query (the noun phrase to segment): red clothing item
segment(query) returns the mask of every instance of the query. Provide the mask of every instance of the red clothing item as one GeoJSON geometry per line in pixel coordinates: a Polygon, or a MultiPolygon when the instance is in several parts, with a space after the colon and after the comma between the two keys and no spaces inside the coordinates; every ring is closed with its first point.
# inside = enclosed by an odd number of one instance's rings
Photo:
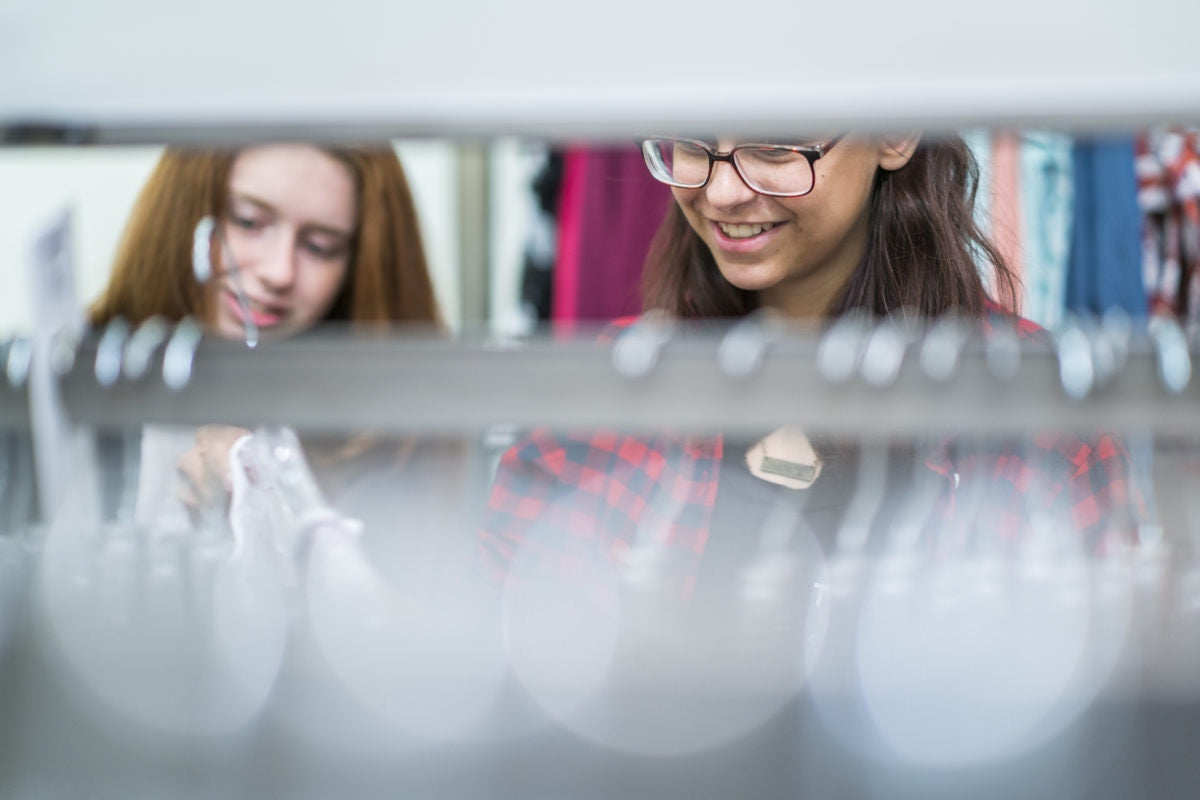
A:
{"type": "MultiPolygon", "coordinates": [[[[532,548],[564,568],[597,545],[619,562],[649,540],[694,563],[705,552],[720,482],[724,442],[722,437],[634,436],[614,431],[567,433],[538,430],[506,452],[500,461],[481,532],[481,547],[486,559],[502,573],[521,547],[532,548]]],[[[1101,551],[1113,538],[1131,539],[1142,516],[1141,497],[1134,484],[1130,456],[1119,438],[1103,434],[1088,442],[1070,434],[1038,434],[1018,442],[960,446],[949,440],[927,454],[924,465],[942,480],[929,525],[935,551],[949,548],[982,530],[1006,539],[1020,538],[1036,518],[1074,527],[1090,551],[1101,551]]],[[[1028,337],[1044,333],[1035,324],[1021,319],[1017,332],[1028,337]]]]}

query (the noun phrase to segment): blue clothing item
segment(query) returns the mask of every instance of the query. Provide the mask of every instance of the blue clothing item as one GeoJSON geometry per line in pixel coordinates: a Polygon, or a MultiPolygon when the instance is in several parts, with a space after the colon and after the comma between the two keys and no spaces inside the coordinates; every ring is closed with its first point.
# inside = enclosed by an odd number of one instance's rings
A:
{"type": "Polygon", "coordinates": [[[1121,308],[1137,320],[1147,317],[1147,300],[1142,274],[1142,216],[1137,203],[1137,184],[1134,166],[1134,143],[1132,138],[1078,140],[1072,153],[1075,189],[1074,222],[1065,302],[1068,310],[1083,314],[1101,314],[1112,308],[1121,308]]]}
{"type": "Polygon", "coordinates": [[[1026,131],[1021,136],[1019,163],[1020,169],[1020,189],[1021,229],[1024,233],[1023,296],[1022,315],[1046,328],[1054,329],[1062,322],[1064,308],[1072,229],[1072,210],[1074,199],[1072,172],[1072,138],[1066,134],[1038,131],[1026,131]]]}
{"type": "Polygon", "coordinates": [[[991,169],[992,155],[992,137],[989,129],[972,129],[963,132],[962,137],[974,156],[979,170],[979,181],[974,210],[975,221],[986,235],[990,235],[991,227],[991,215],[990,202],[992,187],[991,169]]]}

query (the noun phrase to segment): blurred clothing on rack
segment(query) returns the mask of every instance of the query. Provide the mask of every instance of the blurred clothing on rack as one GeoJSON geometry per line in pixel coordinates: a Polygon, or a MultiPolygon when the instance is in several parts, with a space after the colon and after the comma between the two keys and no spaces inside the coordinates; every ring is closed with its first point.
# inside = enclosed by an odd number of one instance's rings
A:
{"type": "Polygon", "coordinates": [[[1024,275],[1023,236],[1021,209],[1021,190],[1020,155],[1022,143],[1018,132],[1001,130],[992,134],[990,153],[991,162],[989,172],[991,179],[989,207],[991,216],[990,231],[993,241],[1018,280],[1024,275]]]}
{"type": "Polygon", "coordinates": [[[1134,144],[1132,138],[1079,139],[1075,142],[1072,158],[1075,191],[1073,228],[1065,303],[1068,310],[1080,313],[1099,315],[1111,309],[1122,309],[1135,319],[1146,318],[1148,308],[1141,269],[1142,216],[1137,203],[1137,184],[1134,168],[1134,144]]]}
{"type": "MultiPolygon", "coordinates": [[[[1097,315],[1118,307],[1137,320],[1148,316],[1147,282],[1152,268],[1146,265],[1147,277],[1143,279],[1142,237],[1156,230],[1154,219],[1143,215],[1148,203],[1159,203],[1164,192],[1147,194],[1138,207],[1138,189],[1134,176],[1134,147],[1132,138],[1087,139],[1044,130],[1000,131],[973,131],[967,139],[980,167],[980,189],[976,201],[976,216],[984,230],[989,231],[1023,284],[1021,315],[1047,328],[1056,328],[1067,314],[1097,315]]],[[[1147,184],[1159,180],[1164,173],[1161,169],[1143,180],[1143,195],[1147,184]]],[[[1168,269],[1162,279],[1169,284],[1178,271],[1168,269]]]]}
{"type": "Polygon", "coordinates": [[[549,320],[551,316],[554,270],[558,234],[557,227],[558,210],[563,174],[563,155],[560,149],[546,148],[539,156],[540,162],[528,188],[527,204],[532,211],[524,246],[520,298],[522,313],[529,322],[549,320]]]}
{"type": "Polygon", "coordinates": [[[1049,131],[1027,131],[1022,134],[1020,154],[1021,228],[1025,235],[1024,256],[1024,301],[1021,314],[1046,328],[1054,328],[1062,322],[1066,303],[1066,284],[1070,250],[1075,189],[1072,162],[1072,139],[1068,135],[1049,131]]]}
{"type": "Polygon", "coordinates": [[[1142,246],[1145,285],[1149,298],[1150,314],[1176,316],[1194,330],[1200,328],[1200,129],[1192,128],[1153,129],[1139,136],[1136,143],[1137,161],[1138,201],[1145,218],[1142,246]]]}
{"type": "MultiPolygon", "coordinates": [[[[543,206],[554,203],[555,249],[552,274],[546,274],[543,257],[527,258],[523,294],[524,301],[557,322],[606,321],[641,311],[640,278],[647,250],[672,201],[669,189],[651,178],[636,147],[607,147],[579,145],[552,151],[533,188],[543,206]],[[548,281],[552,299],[547,310],[541,301],[548,281]]],[[[542,231],[531,231],[529,251],[546,237],[542,231]]]]}

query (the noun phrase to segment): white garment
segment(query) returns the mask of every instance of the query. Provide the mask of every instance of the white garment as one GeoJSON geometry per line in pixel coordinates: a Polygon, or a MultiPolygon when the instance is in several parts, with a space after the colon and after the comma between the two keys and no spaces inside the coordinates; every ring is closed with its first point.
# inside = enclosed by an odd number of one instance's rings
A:
{"type": "Polygon", "coordinates": [[[181,458],[194,447],[198,428],[192,426],[148,425],[143,428],[138,475],[138,486],[134,516],[136,523],[149,530],[168,531],[180,531],[190,527],[191,521],[186,508],[179,498],[179,479],[178,466],[181,458]]]}
{"type": "MultiPolygon", "coordinates": [[[[229,523],[235,540],[235,556],[250,537],[265,542],[280,552],[290,551],[294,546],[295,527],[311,523],[308,516],[318,510],[336,517],[317,491],[296,436],[289,431],[283,436],[274,437],[288,445],[294,457],[287,465],[271,463],[269,455],[273,441],[265,431],[257,435],[267,437],[255,447],[248,446],[257,441],[250,433],[238,439],[229,450],[231,494],[229,523]],[[290,468],[292,478],[284,483],[293,488],[292,497],[280,495],[279,476],[284,468],[290,468]],[[308,490],[302,495],[294,490],[301,485],[308,490]],[[304,508],[292,508],[302,503],[304,508]]],[[[179,462],[195,446],[198,427],[151,425],[143,429],[134,520],[146,529],[161,533],[186,531],[194,527],[192,516],[179,497],[180,483],[179,462]]]]}

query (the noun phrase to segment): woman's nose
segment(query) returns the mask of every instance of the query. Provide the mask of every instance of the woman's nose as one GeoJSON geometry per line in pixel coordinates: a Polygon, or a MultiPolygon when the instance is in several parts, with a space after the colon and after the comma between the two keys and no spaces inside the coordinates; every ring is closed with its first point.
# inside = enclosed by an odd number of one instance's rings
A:
{"type": "Polygon", "coordinates": [[[717,162],[714,166],[710,180],[705,189],[707,199],[710,205],[719,209],[730,209],[754,200],[757,195],[742,179],[732,164],[727,162],[717,162]]]}
{"type": "Polygon", "coordinates": [[[290,289],[295,282],[297,271],[296,257],[297,249],[292,238],[281,233],[267,245],[249,267],[262,286],[267,290],[276,293],[283,293],[290,289]]]}

